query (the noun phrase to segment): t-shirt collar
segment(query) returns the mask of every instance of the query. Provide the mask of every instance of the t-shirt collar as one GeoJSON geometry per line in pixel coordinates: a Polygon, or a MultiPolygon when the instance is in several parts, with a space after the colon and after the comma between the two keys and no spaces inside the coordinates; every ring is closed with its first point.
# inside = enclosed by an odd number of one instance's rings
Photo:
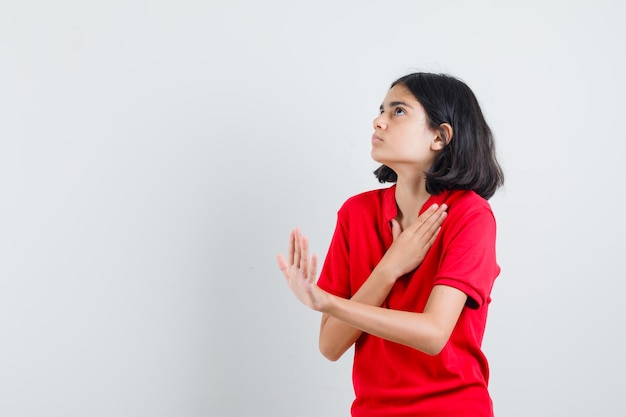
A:
{"type": "MultiPolygon", "coordinates": [[[[383,212],[384,220],[388,222],[397,217],[397,205],[395,199],[395,192],[396,186],[395,184],[385,190],[383,196],[383,212]]],[[[435,195],[431,195],[421,209],[419,214],[420,214],[433,204],[437,204],[440,205],[445,202],[451,192],[447,190],[435,195]]]]}
{"type": "Polygon", "coordinates": [[[397,205],[395,199],[395,190],[396,186],[395,184],[385,190],[383,196],[383,212],[384,219],[387,223],[397,216],[397,205]]]}

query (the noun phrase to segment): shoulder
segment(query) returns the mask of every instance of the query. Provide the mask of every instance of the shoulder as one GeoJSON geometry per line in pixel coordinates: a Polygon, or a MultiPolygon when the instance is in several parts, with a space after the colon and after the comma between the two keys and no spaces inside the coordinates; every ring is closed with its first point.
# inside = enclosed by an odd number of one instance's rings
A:
{"type": "Polygon", "coordinates": [[[463,217],[472,212],[476,211],[488,213],[493,216],[491,207],[487,200],[470,190],[457,190],[449,192],[445,199],[445,203],[449,206],[448,213],[453,214],[463,217]]]}
{"type": "Polygon", "coordinates": [[[339,210],[340,213],[350,213],[366,211],[381,208],[390,193],[393,199],[393,191],[390,186],[389,188],[376,189],[363,192],[349,197],[342,205],[339,210]]]}
{"type": "Polygon", "coordinates": [[[487,232],[491,230],[495,230],[495,217],[488,201],[473,191],[461,190],[450,191],[443,202],[448,205],[447,216],[443,227],[447,234],[455,235],[462,230],[473,230],[472,234],[481,231],[487,232]]]}

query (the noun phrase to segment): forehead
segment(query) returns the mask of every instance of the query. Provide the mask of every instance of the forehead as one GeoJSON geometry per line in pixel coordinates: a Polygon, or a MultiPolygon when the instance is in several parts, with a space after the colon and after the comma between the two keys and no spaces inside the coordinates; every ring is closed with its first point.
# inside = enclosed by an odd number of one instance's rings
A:
{"type": "Polygon", "coordinates": [[[402,102],[408,104],[412,106],[416,106],[421,107],[421,105],[407,87],[401,84],[399,84],[392,87],[387,93],[383,101],[383,105],[388,106],[395,102],[402,102]]]}
{"type": "Polygon", "coordinates": [[[422,117],[426,118],[426,113],[424,108],[407,87],[399,83],[390,89],[385,97],[383,102],[380,106],[381,111],[397,106],[404,106],[407,111],[411,114],[416,114],[422,117]]]}

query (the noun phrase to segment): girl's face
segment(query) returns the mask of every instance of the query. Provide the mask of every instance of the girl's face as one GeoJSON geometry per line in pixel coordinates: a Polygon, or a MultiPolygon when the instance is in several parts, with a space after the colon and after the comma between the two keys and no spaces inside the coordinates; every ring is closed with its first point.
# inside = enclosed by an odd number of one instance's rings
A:
{"type": "Polygon", "coordinates": [[[396,85],[390,89],[380,107],[380,115],[374,119],[373,124],[375,131],[372,137],[372,146],[371,155],[374,160],[389,167],[399,174],[406,172],[417,173],[421,176],[433,164],[438,153],[443,147],[443,143],[440,138],[438,132],[430,127],[423,107],[404,85],[396,85]]]}

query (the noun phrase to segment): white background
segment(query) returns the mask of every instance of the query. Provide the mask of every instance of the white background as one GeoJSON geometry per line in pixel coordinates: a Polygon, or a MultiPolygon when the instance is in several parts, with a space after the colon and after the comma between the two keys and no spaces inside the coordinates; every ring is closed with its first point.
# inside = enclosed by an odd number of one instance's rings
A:
{"type": "Polygon", "coordinates": [[[275,1],[0,1],[0,416],[347,416],[352,397],[350,352],[334,364],[317,353],[318,314],[301,306],[289,292],[275,263],[276,253],[285,251],[289,230],[298,225],[309,235],[314,250],[323,258],[334,228],[336,210],[348,196],[380,186],[370,172],[377,166],[369,157],[372,118],[393,79],[415,70],[446,72],[463,78],[476,93],[496,137],[499,157],[506,174],[506,186],[491,200],[498,222],[498,256],[503,272],[496,282],[484,346],[492,368],[491,390],[498,417],[625,415],[623,375],[626,371],[623,304],[625,289],[623,181],[626,77],[624,7],[620,1],[275,1]]]}

